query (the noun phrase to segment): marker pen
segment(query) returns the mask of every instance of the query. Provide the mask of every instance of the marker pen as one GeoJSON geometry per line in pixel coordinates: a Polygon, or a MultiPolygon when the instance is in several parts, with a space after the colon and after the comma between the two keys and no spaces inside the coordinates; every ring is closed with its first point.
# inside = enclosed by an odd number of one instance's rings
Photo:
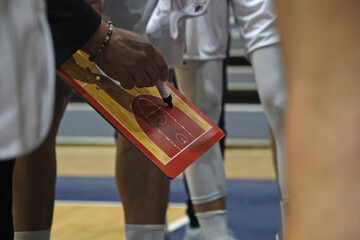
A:
{"type": "Polygon", "coordinates": [[[159,79],[156,84],[156,86],[164,102],[167,103],[170,108],[174,107],[173,106],[172,99],[172,97],[169,90],[164,81],[163,81],[159,79]]]}

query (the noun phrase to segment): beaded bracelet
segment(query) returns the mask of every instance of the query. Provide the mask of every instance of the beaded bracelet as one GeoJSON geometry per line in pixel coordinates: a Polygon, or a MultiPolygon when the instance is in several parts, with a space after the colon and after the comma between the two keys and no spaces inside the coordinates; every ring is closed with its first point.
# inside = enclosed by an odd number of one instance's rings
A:
{"type": "Polygon", "coordinates": [[[103,51],[107,46],[110,40],[112,33],[113,29],[113,25],[111,21],[106,22],[108,23],[109,27],[108,32],[106,38],[105,38],[100,46],[99,50],[98,51],[95,55],[89,57],[89,61],[93,62],[96,61],[97,58],[103,51]]]}

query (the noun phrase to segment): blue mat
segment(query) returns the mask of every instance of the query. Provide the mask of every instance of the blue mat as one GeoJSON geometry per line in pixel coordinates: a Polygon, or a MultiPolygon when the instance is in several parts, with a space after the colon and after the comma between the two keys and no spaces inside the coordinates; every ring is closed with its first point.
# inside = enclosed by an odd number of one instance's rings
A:
{"type": "MultiPolygon", "coordinates": [[[[247,240],[274,240],[279,228],[280,217],[279,200],[276,183],[275,181],[252,180],[227,180],[227,202],[230,227],[234,232],[238,239],[247,240]]],[[[104,201],[120,201],[117,191],[114,178],[110,177],[58,177],[57,183],[56,200],[104,201]]],[[[170,202],[175,203],[184,203],[187,199],[182,179],[176,179],[171,182],[170,202]]],[[[183,228],[171,233],[171,240],[181,240],[185,229],[183,228]]]]}

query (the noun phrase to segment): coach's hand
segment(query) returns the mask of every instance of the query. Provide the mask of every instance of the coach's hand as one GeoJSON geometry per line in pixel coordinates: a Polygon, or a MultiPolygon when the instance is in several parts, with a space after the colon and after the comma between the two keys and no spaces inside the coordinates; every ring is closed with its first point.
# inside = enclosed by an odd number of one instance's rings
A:
{"type": "MultiPolygon", "coordinates": [[[[118,80],[124,88],[130,89],[134,87],[146,87],[153,86],[160,79],[164,81],[168,79],[168,68],[166,63],[160,52],[156,49],[145,39],[136,33],[114,27],[110,41],[104,52],[101,67],[104,72],[112,78],[118,80]]],[[[108,29],[108,25],[104,22],[102,22],[99,28],[89,41],[86,43],[82,49],[90,55],[94,55],[98,50],[102,41],[105,39],[108,29]]]]}

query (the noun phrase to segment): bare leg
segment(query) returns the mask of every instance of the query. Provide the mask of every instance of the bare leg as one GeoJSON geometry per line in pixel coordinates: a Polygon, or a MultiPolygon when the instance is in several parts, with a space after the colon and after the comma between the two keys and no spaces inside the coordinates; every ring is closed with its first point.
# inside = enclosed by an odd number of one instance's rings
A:
{"type": "Polygon", "coordinates": [[[118,189],[123,203],[125,214],[125,220],[126,224],[165,224],[165,219],[169,194],[170,180],[150,163],[147,159],[126,140],[122,136],[118,134],[117,144],[116,165],[116,177],[118,189]]]}
{"type": "Polygon", "coordinates": [[[56,88],[56,97],[54,118],[50,132],[45,141],[33,152],[24,156],[17,158],[14,171],[13,180],[13,202],[14,224],[15,232],[22,231],[33,231],[46,230],[51,228],[53,214],[55,190],[56,170],[55,141],[57,131],[67,103],[70,90],[61,80],[57,79],[56,88]]]}
{"type": "Polygon", "coordinates": [[[278,0],[280,27],[283,35],[284,49],[289,85],[289,101],[286,124],[285,137],[287,141],[286,154],[288,162],[290,183],[289,188],[293,200],[290,205],[290,217],[288,239],[344,239],[351,240],[360,238],[360,189],[359,185],[360,179],[359,143],[360,137],[359,121],[360,117],[360,42],[360,1],[338,0],[320,1],[304,0],[300,1],[290,0],[278,0]]]}
{"type": "Polygon", "coordinates": [[[0,162],[0,185],[1,189],[0,198],[0,213],[1,211],[0,220],[0,227],[1,225],[0,234],[0,238],[6,240],[12,240],[14,236],[13,222],[12,209],[12,175],[15,163],[15,159],[2,159],[0,162]]]}

